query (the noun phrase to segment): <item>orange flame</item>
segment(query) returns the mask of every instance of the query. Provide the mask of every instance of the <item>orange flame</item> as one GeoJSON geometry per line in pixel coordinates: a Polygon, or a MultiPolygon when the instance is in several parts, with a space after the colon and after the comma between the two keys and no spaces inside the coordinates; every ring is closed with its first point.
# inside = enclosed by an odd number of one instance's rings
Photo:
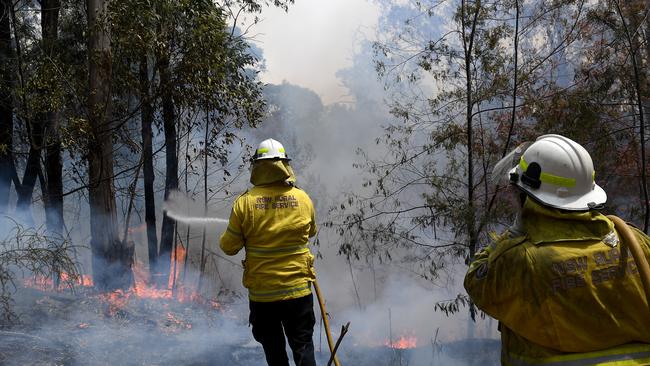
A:
{"type": "Polygon", "coordinates": [[[417,338],[413,335],[402,335],[396,340],[392,342],[388,341],[385,341],[384,345],[391,348],[396,349],[411,349],[417,347],[417,338]]]}
{"type": "Polygon", "coordinates": [[[141,225],[134,227],[129,227],[127,230],[129,234],[137,233],[141,233],[145,231],[147,228],[146,223],[142,223],[141,225]]]}
{"type": "Polygon", "coordinates": [[[171,257],[170,273],[168,281],[168,287],[173,288],[175,284],[179,283],[180,274],[183,273],[183,269],[187,252],[183,245],[177,245],[171,257]]]}
{"type": "Polygon", "coordinates": [[[76,286],[91,287],[93,286],[93,281],[91,276],[87,274],[71,275],[63,271],[59,276],[58,287],[55,286],[53,278],[39,275],[33,276],[35,277],[23,279],[23,286],[33,288],[44,291],[53,290],[63,290],[67,288],[70,283],[76,286]]]}
{"type": "MultiPolygon", "coordinates": [[[[182,277],[187,250],[184,246],[179,244],[171,254],[170,272],[166,288],[159,288],[150,282],[150,272],[141,262],[135,261],[132,266],[133,278],[133,285],[127,290],[118,290],[97,295],[108,305],[107,314],[113,316],[126,306],[131,298],[164,299],[175,299],[180,302],[195,302],[208,305],[215,309],[223,310],[221,304],[215,299],[206,299],[202,297],[196,287],[186,283],[182,277]]],[[[45,291],[52,290],[64,290],[69,283],[86,287],[93,287],[93,280],[90,274],[74,276],[61,272],[59,286],[55,288],[53,279],[49,277],[37,276],[23,280],[25,286],[45,291]]]]}
{"type": "Polygon", "coordinates": [[[154,299],[163,298],[168,299],[175,298],[182,302],[193,301],[198,298],[198,292],[194,289],[188,289],[186,285],[181,285],[180,281],[183,270],[186,253],[185,247],[181,245],[177,245],[171,256],[170,270],[170,274],[168,279],[166,288],[158,288],[149,281],[150,275],[149,270],[140,262],[135,262],[132,267],[134,278],[134,286],[132,290],[138,298],[150,298],[154,299]]]}

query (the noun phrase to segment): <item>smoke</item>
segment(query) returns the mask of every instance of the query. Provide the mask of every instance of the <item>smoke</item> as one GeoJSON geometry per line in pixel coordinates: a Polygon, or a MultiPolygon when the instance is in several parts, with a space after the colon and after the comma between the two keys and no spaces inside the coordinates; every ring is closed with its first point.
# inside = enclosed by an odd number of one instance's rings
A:
{"type": "MultiPolygon", "coordinates": [[[[224,230],[234,193],[246,191],[249,177],[235,166],[220,167],[240,176],[226,189],[218,191],[224,185],[219,174],[209,175],[209,204],[191,199],[185,192],[173,192],[162,207],[170,217],[178,221],[177,234],[189,254],[188,278],[198,278],[198,259],[205,243],[206,269],[203,292],[213,292],[226,301],[223,312],[166,301],[136,302],[111,317],[105,316],[106,309],[88,292],[49,294],[27,291],[16,298],[24,322],[14,330],[53,342],[50,347],[62,350],[71,365],[265,365],[262,349],[252,338],[248,322],[246,291],[241,284],[242,269],[239,263],[243,253],[235,257],[225,257],[218,247],[218,234],[224,230]]],[[[450,316],[434,311],[436,302],[455,298],[463,289],[457,279],[463,276],[465,268],[462,264],[454,267],[448,282],[437,284],[421,280],[406,267],[377,261],[351,262],[338,255],[338,234],[319,224],[318,245],[311,248],[318,257],[316,267],[335,335],[342,324],[351,321],[350,330],[339,351],[341,363],[357,365],[469,365],[481,360],[484,365],[497,364],[478,357],[473,361],[451,358],[452,354],[468,354],[467,350],[442,347],[475,338],[492,339],[497,337],[495,324],[486,319],[473,323],[464,309],[450,316]],[[411,334],[418,339],[416,350],[397,351],[387,348],[385,344],[411,334]]],[[[279,85],[268,85],[265,91],[272,112],[260,129],[237,133],[242,140],[253,146],[263,139],[271,137],[281,140],[291,157],[300,187],[309,193],[318,211],[317,220],[320,224],[327,220],[329,208],[342,204],[346,192],[358,192],[363,176],[352,164],[359,161],[358,148],[373,156],[383,156],[385,147],[375,142],[391,118],[384,100],[386,93],[375,75],[371,42],[365,42],[356,47],[351,66],[337,73],[338,80],[349,92],[348,103],[325,104],[313,90],[286,82],[279,85]]],[[[75,243],[88,243],[87,205],[70,204],[66,199],[68,212],[76,210],[76,219],[66,218],[66,222],[74,224],[75,243]]],[[[138,230],[140,223],[133,219],[129,226],[134,227],[129,239],[135,242],[136,259],[147,263],[145,230],[138,230]]],[[[318,320],[314,335],[320,364],[326,364],[328,354],[323,330],[318,320]]],[[[200,154],[186,148],[199,144],[200,137],[191,135],[185,149],[198,159],[182,169],[194,173],[202,163],[200,154]]],[[[191,174],[189,184],[182,184],[187,192],[199,193],[204,183],[191,174]]],[[[231,156],[244,159],[246,147],[228,146],[231,156]]],[[[136,199],[134,212],[144,212],[142,199],[136,199]]],[[[31,351],[27,344],[17,344],[17,352],[31,351]]],[[[163,159],[157,157],[157,171],[163,171],[163,159]]],[[[161,136],[157,135],[155,144],[161,145],[161,136]]],[[[12,364],[4,359],[0,358],[0,364],[12,364]]],[[[131,180],[124,178],[124,188],[131,180]]],[[[120,202],[126,208],[127,199],[120,202]]]]}
{"type": "MultiPolygon", "coordinates": [[[[14,350],[0,354],[0,363],[4,365],[53,365],[57,364],[94,366],[114,364],[123,365],[264,365],[263,353],[260,347],[253,341],[244,319],[197,305],[155,300],[132,301],[113,316],[108,316],[100,301],[91,293],[86,293],[86,299],[81,300],[79,294],[59,293],[46,296],[42,293],[26,290],[20,298],[22,324],[41,324],[37,329],[14,328],[15,333],[22,334],[23,338],[12,338],[0,331],[0,337],[6,346],[8,341],[14,350]],[[29,362],[18,363],[20,352],[29,354],[29,362]],[[48,359],[39,364],[39,356],[48,355],[48,359]],[[54,363],[58,359],[65,362],[54,363]],[[51,356],[58,353],[57,358],[51,356]]],[[[238,304],[231,304],[230,308],[243,313],[238,304]]]]}
{"type": "MultiPolygon", "coordinates": [[[[431,365],[435,357],[431,352],[432,342],[437,344],[460,342],[478,338],[492,340],[498,338],[496,323],[488,319],[479,319],[476,324],[469,318],[468,309],[461,307],[457,313],[448,315],[434,309],[437,302],[454,299],[465,292],[461,284],[467,267],[462,263],[445,263],[446,274],[434,282],[422,280],[415,272],[413,262],[398,263],[400,258],[416,257],[417,253],[404,248],[390,248],[394,262],[382,262],[380,258],[348,259],[339,255],[340,238],[336,231],[319,224],[318,246],[311,247],[318,259],[315,264],[320,285],[325,296],[334,333],[347,321],[351,322],[350,331],[342,345],[341,356],[350,359],[359,347],[379,347],[392,338],[412,334],[419,340],[417,348],[424,347],[427,351],[411,359],[410,365],[431,365]]],[[[289,153],[298,178],[298,185],[310,195],[317,208],[317,222],[321,224],[330,219],[330,208],[346,204],[346,192],[362,193],[363,172],[356,168],[363,159],[358,153],[361,149],[367,156],[381,160],[388,154],[386,147],[377,141],[387,132],[382,128],[393,122],[386,101],[390,96],[376,75],[372,41],[364,40],[349,48],[357,51],[351,57],[352,65],[336,72],[337,79],[350,92],[346,99],[354,102],[325,104],[315,91],[285,81],[281,85],[268,85],[265,93],[271,107],[271,115],[262,125],[262,129],[252,132],[250,137],[254,141],[269,137],[280,139],[289,153]]],[[[398,6],[387,5],[380,24],[387,27],[401,26],[406,10],[398,6]]],[[[436,360],[436,364],[455,365],[472,364],[474,360],[436,360]]],[[[498,364],[498,355],[490,353],[489,358],[477,357],[484,364],[498,364]]],[[[392,363],[385,357],[375,364],[404,364],[397,361],[392,363]]],[[[470,351],[463,351],[460,347],[447,351],[470,355],[470,351]]],[[[316,331],[315,340],[317,347],[324,341],[316,331]]],[[[423,198],[415,195],[407,198],[415,201],[423,198]]],[[[433,90],[433,85],[424,85],[426,91],[433,90]]],[[[429,25],[421,29],[440,29],[429,25]]],[[[469,348],[481,349],[472,343],[469,348]]],[[[439,231],[438,237],[448,235],[439,231]]]]}

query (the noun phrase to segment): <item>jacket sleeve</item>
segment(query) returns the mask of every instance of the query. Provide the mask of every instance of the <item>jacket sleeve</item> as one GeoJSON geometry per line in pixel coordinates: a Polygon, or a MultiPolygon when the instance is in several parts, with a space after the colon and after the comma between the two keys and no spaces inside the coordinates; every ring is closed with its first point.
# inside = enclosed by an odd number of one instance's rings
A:
{"type": "Polygon", "coordinates": [[[514,321],[518,315],[510,310],[521,302],[523,297],[522,284],[526,287],[528,283],[526,279],[530,274],[529,264],[525,250],[518,250],[514,248],[525,241],[525,237],[509,238],[507,233],[496,239],[489,245],[478,253],[469,268],[464,280],[464,286],[469,296],[477,307],[491,316],[508,324],[508,320],[514,321]]]}
{"type": "Polygon", "coordinates": [[[235,255],[244,247],[245,239],[242,228],[242,218],[243,214],[241,211],[241,198],[236,200],[230,215],[229,223],[226,229],[220,239],[220,246],[226,255],[235,255]]]}

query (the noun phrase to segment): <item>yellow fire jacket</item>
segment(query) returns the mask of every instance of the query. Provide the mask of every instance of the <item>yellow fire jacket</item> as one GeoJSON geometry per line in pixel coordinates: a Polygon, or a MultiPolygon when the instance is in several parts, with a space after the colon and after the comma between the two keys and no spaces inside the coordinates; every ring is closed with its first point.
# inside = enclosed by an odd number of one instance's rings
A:
{"type": "Polygon", "coordinates": [[[249,291],[249,297],[251,301],[268,302],[291,299],[309,295],[311,291],[311,283],[316,279],[313,264],[314,258],[308,247],[308,238],[316,235],[315,212],[311,199],[305,192],[287,183],[295,181],[293,172],[287,162],[264,160],[255,163],[251,175],[251,181],[255,186],[237,198],[234,203],[227,229],[221,236],[220,246],[227,255],[235,255],[244,247],[246,255],[242,263],[244,268],[243,284],[249,291]]]}
{"type": "MultiPolygon", "coordinates": [[[[626,244],[621,242],[612,222],[597,211],[569,213],[543,206],[528,199],[523,209],[522,219],[525,236],[511,237],[507,231],[478,254],[469,269],[464,282],[467,292],[478,307],[491,316],[499,320],[502,338],[502,365],[650,365],[650,313],[637,268],[626,244]]],[[[650,238],[638,230],[633,229],[647,257],[650,258],[650,238]]]]}

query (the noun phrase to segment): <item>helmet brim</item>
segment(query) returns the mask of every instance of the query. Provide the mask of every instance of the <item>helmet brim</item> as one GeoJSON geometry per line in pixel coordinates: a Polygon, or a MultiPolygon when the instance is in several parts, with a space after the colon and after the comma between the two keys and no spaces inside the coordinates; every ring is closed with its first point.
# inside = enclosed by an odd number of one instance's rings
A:
{"type": "Polygon", "coordinates": [[[251,162],[253,162],[267,160],[278,160],[287,161],[291,161],[291,159],[290,158],[272,157],[261,157],[257,158],[253,157],[251,158],[251,162]]]}
{"type": "Polygon", "coordinates": [[[595,184],[591,192],[579,197],[570,197],[564,198],[542,191],[532,190],[518,182],[515,185],[527,194],[544,205],[559,209],[571,211],[588,211],[586,210],[601,208],[607,202],[607,194],[601,187],[595,184]]]}

